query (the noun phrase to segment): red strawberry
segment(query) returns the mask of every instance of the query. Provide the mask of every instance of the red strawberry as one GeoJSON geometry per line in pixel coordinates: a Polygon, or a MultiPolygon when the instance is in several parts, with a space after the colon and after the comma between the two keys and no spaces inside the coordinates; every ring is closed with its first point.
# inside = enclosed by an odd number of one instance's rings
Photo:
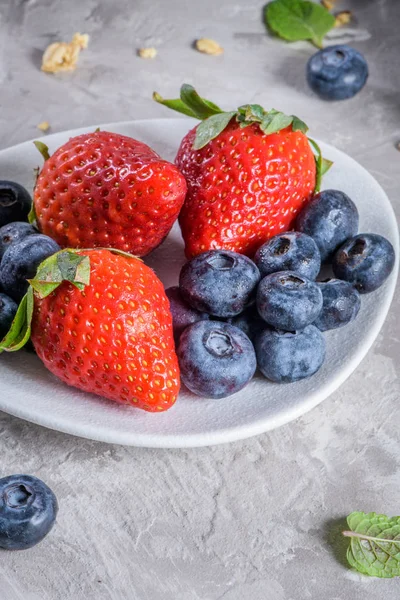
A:
{"type": "MultiPolygon", "coordinates": [[[[18,309],[22,315],[28,307],[25,329],[29,328],[29,303],[33,301],[33,310],[31,338],[38,356],[49,370],[67,384],[121,403],[130,404],[150,412],[163,411],[174,405],[179,389],[179,368],[175,352],[169,303],[162,284],[153,271],[137,258],[119,254],[104,249],[77,251],[63,250],[43,262],[31,283],[35,291],[33,296],[31,287],[18,309]]],[[[15,350],[21,347],[22,331],[12,330],[2,343],[2,349],[15,350]]]]}
{"type": "MultiPolygon", "coordinates": [[[[310,198],[317,184],[316,160],[305,133],[307,129],[306,125],[296,117],[285,115],[273,109],[267,113],[260,105],[246,105],[233,112],[223,112],[216,105],[200,98],[191,86],[185,85],[181,88],[181,100],[164,100],[155,93],[155,99],[171,108],[192,116],[203,119],[202,123],[190,131],[183,140],[176,158],[176,163],[185,177],[188,185],[188,193],[179,218],[188,258],[210,249],[223,248],[252,256],[260,245],[273,235],[292,228],[296,215],[310,198]]],[[[321,156],[317,165],[321,166],[321,156]]]]}
{"type": "Polygon", "coordinates": [[[50,157],[45,146],[41,145],[46,160],[38,178],[34,193],[34,206],[39,230],[56,240],[60,246],[76,248],[99,247],[114,247],[143,257],[160,244],[168,233],[177,217],[185,197],[186,183],[176,166],[160,158],[153,150],[143,143],[123,135],[101,131],[73,137],[50,157]]]}

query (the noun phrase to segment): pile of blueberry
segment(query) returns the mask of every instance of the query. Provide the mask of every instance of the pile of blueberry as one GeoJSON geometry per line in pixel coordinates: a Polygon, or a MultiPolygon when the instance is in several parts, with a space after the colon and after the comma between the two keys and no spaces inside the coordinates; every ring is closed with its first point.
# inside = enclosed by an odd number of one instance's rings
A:
{"type": "MultiPolygon", "coordinates": [[[[39,233],[27,220],[33,202],[26,189],[17,183],[0,180],[0,339],[4,337],[8,331],[18,308],[18,304],[28,289],[27,279],[34,277],[38,266],[46,258],[59,250],[59,246],[50,238],[39,233]]],[[[53,527],[58,510],[57,499],[49,487],[42,480],[26,475],[13,475],[0,479],[0,548],[11,550],[21,550],[31,548],[41,541],[53,527]]]]}
{"type": "Polygon", "coordinates": [[[182,267],[178,286],[167,289],[173,319],[174,333],[182,380],[188,389],[198,395],[213,398],[226,397],[240,390],[252,379],[257,367],[266,378],[274,382],[294,382],[312,375],[322,366],[325,356],[325,340],[322,332],[344,326],[357,317],[361,305],[360,294],[373,292],[386,280],[393,268],[395,260],[394,249],[388,240],[377,234],[357,234],[359,218],[356,206],[346,194],[337,190],[326,190],[314,196],[298,216],[295,231],[279,234],[261,246],[252,260],[245,256],[226,250],[212,250],[195,257],[182,267]],[[332,269],[334,277],[321,281],[321,263],[325,270],[332,269]]]}
{"type": "Polygon", "coordinates": [[[0,319],[0,339],[2,339],[8,331],[17,310],[18,305],[28,288],[28,279],[33,278],[40,263],[45,259],[60,249],[56,242],[49,237],[41,234],[31,225],[27,222],[32,203],[32,199],[26,189],[19,184],[9,181],[0,181],[0,319]]]}

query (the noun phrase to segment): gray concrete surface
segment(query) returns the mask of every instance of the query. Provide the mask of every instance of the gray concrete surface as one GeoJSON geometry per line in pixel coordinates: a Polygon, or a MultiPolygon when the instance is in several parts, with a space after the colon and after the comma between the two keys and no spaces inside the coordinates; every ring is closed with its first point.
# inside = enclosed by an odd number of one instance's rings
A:
{"type": "MultiPolygon", "coordinates": [[[[42,477],[57,493],[60,504],[58,525],[43,543],[27,553],[0,553],[0,600],[399,600],[400,581],[363,578],[345,567],[340,532],[343,518],[354,509],[400,515],[399,406],[400,303],[398,295],[379,338],[354,375],[330,398],[295,423],[256,438],[224,446],[191,450],[159,451],[109,446],[56,433],[0,414],[1,475],[23,471],[42,477]]],[[[37,136],[36,124],[47,119],[53,132],[94,123],[168,115],[164,109],[149,100],[154,88],[167,96],[174,96],[183,80],[194,83],[204,95],[229,108],[250,100],[298,114],[312,126],[312,134],[339,147],[363,164],[381,183],[399,214],[400,156],[394,145],[400,137],[399,49],[400,3],[396,0],[344,0],[337,8],[352,8],[356,23],[328,39],[350,41],[366,55],[371,69],[367,89],[350,102],[323,104],[306,89],[303,65],[314,49],[306,43],[288,45],[267,35],[261,20],[262,0],[108,0],[0,0],[0,148],[37,136]],[[49,42],[70,37],[75,31],[88,32],[92,39],[75,73],[59,77],[39,72],[41,53],[49,42]],[[203,56],[190,48],[194,39],[201,36],[215,37],[226,49],[222,57],[203,56]],[[155,45],[160,53],[152,62],[135,57],[137,47],[155,45]]]]}

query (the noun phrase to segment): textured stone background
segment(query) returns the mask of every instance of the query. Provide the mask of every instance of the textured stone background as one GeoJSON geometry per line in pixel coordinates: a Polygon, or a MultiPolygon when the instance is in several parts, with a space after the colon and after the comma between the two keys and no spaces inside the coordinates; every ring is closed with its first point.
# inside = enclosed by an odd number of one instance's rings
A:
{"type": "MultiPolygon", "coordinates": [[[[1,475],[22,471],[40,476],[56,490],[61,506],[57,527],[41,545],[25,553],[0,553],[0,600],[399,600],[400,581],[365,579],[343,566],[342,518],[354,509],[400,514],[399,427],[399,300],[398,296],[378,340],[359,368],[340,390],[316,409],[290,425],[250,440],[212,448],[164,451],[117,447],[69,437],[0,414],[1,475]]],[[[103,122],[169,115],[165,109],[148,100],[155,88],[168,97],[175,95],[183,79],[195,84],[204,94],[228,108],[250,100],[296,113],[312,124],[312,134],[341,148],[365,166],[381,183],[399,212],[400,154],[393,145],[400,138],[399,53],[400,2],[396,0],[344,0],[338,7],[354,9],[355,25],[331,35],[329,41],[349,41],[366,54],[370,67],[369,85],[356,99],[327,105],[311,95],[304,81],[304,63],[314,50],[309,44],[287,44],[267,36],[261,21],[262,0],[68,0],[0,0],[0,148],[37,136],[36,124],[47,119],[54,131],[103,122]],[[69,38],[75,31],[88,32],[92,40],[75,73],[59,77],[39,72],[41,55],[48,42],[69,38]],[[215,37],[225,48],[225,55],[216,58],[198,54],[191,47],[193,40],[201,36],[215,37]],[[137,47],[155,45],[160,55],[152,62],[136,58],[137,47]]]]}

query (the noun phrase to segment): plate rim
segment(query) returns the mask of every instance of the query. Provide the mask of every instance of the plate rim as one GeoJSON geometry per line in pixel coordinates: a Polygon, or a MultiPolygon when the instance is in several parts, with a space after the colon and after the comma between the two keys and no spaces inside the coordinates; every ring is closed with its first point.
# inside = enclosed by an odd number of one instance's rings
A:
{"type": "MultiPolygon", "coordinates": [[[[251,423],[216,429],[209,433],[183,434],[138,433],[120,432],[118,441],[114,438],[114,429],[108,437],[107,432],[95,425],[76,422],[73,428],[57,421],[49,415],[42,415],[38,418],[28,414],[26,410],[20,410],[13,406],[5,406],[0,402],[0,410],[10,415],[47,428],[74,436],[101,442],[125,446],[167,449],[212,446],[246,439],[277,428],[297,419],[311,410],[326,399],[346,381],[366,356],[380,332],[388,314],[396,289],[399,267],[399,234],[396,216],[387,193],[371,173],[362,165],[346,153],[330,144],[317,139],[323,146],[332,148],[348,161],[353,162],[365,173],[375,181],[383,194],[387,209],[391,216],[391,222],[396,233],[394,247],[396,258],[393,272],[389,281],[376,324],[366,335],[363,348],[353,355],[336,377],[324,386],[322,395],[319,388],[307,394],[307,399],[301,404],[293,407],[272,418],[267,417],[251,423]]],[[[162,122],[186,121],[189,125],[196,120],[185,117],[136,119],[97,124],[56,132],[43,136],[39,136],[0,150],[0,161],[3,154],[38,140],[46,143],[56,136],[68,135],[72,137],[99,127],[104,130],[142,124],[162,122]]]]}

